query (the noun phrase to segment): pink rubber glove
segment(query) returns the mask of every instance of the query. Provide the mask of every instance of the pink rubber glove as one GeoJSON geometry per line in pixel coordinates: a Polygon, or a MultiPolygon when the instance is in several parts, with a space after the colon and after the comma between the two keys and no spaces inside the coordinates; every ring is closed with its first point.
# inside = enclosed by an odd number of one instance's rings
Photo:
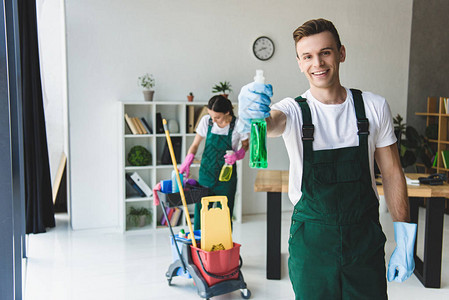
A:
{"type": "Polygon", "coordinates": [[[161,183],[159,183],[161,182],[157,183],[155,187],[153,189],[153,200],[154,198],[153,205],[155,205],[156,206],[160,204],[160,200],[158,196],[157,191],[161,191],[161,183]]]}
{"type": "Polygon", "coordinates": [[[188,176],[189,177],[190,170],[190,166],[192,163],[194,158],[194,154],[193,153],[189,153],[185,158],[183,163],[182,164],[178,169],[179,173],[184,173],[187,179],[188,176]]]}
{"type": "Polygon", "coordinates": [[[226,163],[231,165],[235,164],[236,161],[239,160],[243,159],[245,157],[245,153],[246,153],[244,149],[242,147],[241,149],[237,151],[233,154],[230,155],[226,154],[224,155],[225,161],[226,163]]]}

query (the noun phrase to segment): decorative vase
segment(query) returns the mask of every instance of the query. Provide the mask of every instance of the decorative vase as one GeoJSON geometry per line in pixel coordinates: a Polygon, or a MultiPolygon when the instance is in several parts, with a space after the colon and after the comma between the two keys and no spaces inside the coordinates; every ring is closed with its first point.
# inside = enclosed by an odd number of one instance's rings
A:
{"type": "Polygon", "coordinates": [[[171,120],[168,120],[168,128],[171,134],[172,133],[179,133],[179,125],[177,121],[173,119],[169,119],[171,120]]]}
{"type": "Polygon", "coordinates": [[[228,98],[228,94],[223,93],[222,96],[224,96],[227,100],[228,98]]]}
{"type": "Polygon", "coordinates": [[[194,96],[188,95],[187,98],[189,102],[192,102],[194,98],[194,96]]]}
{"type": "Polygon", "coordinates": [[[153,100],[154,90],[143,90],[144,98],[145,101],[151,101],[153,100]]]}
{"type": "Polygon", "coordinates": [[[146,215],[140,215],[139,217],[139,221],[138,226],[141,227],[145,226],[146,224],[146,215]]]}

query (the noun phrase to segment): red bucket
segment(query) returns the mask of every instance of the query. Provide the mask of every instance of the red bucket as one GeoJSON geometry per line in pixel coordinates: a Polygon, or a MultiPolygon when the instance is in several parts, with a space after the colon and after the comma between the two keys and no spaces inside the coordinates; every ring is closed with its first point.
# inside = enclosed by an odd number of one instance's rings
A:
{"type": "Polygon", "coordinates": [[[239,274],[240,266],[239,261],[239,257],[240,244],[233,243],[233,248],[226,250],[221,250],[208,252],[196,247],[191,246],[191,253],[193,261],[199,270],[209,286],[211,286],[219,282],[232,279],[237,279],[239,274]]]}

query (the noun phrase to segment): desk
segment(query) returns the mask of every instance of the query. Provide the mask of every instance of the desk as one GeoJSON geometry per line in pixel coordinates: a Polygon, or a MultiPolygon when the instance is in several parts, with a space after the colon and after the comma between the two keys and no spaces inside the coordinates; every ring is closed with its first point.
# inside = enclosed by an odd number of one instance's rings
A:
{"type": "MultiPolygon", "coordinates": [[[[444,210],[445,199],[449,197],[449,185],[445,184],[441,186],[431,186],[427,185],[413,186],[407,186],[410,205],[410,212],[411,222],[418,223],[418,198],[430,198],[426,203],[426,212],[424,244],[424,256],[423,260],[416,256],[416,243],[415,246],[415,274],[425,287],[439,288],[441,279],[441,265],[444,210]]],[[[288,192],[288,171],[270,170],[259,170],[256,179],[254,187],[254,192],[267,192],[267,279],[280,279],[280,265],[281,217],[281,193],[288,192]]],[[[422,174],[407,174],[408,177],[412,179],[428,175],[422,174]]],[[[383,195],[383,186],[377,186],[379,195],[383,195]]]]}

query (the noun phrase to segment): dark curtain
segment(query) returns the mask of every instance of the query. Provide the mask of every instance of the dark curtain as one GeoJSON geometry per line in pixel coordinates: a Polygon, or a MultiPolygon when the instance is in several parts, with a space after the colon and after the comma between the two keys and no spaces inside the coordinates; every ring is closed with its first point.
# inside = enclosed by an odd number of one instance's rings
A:
{"type": "Polygon", "coordinates": [[[19,0],[18,5],[20,37],[20,44],[22,92],[23,120],[25,187],[26,229],[26,233],[38,233],[45,232],[47,227],[55,227],[54,211],[52,199],[52,192],[46,134],[41,83],[39,60],[37,30],[36,1],[23,0],[19,0]]]}

